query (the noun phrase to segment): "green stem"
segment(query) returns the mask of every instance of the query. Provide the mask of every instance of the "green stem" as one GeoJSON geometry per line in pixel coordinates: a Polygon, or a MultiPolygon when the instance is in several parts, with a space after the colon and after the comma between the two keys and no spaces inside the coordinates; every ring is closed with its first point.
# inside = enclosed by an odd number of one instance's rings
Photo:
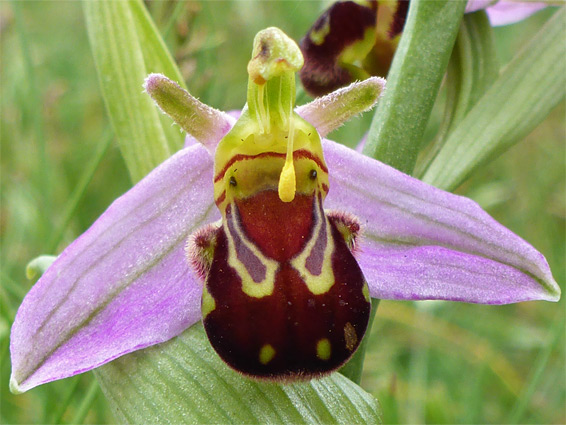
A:
{"type": "MultiPolygon", "coordinates": [[[[376,111],[368,136],[368,142],[363,150],[364,154],[382,161],[408,174],[413,171],[424,131],[453,48],[465,7],[466,1],[434,1],[412,0],[407,21],[388,77],[387,90],[376,111]]],[[[365,338],[353,358],[340,371],[355,382],[360,382],[368,337],[380,300],[372,299],[372,311],[365,338]]]]}
{"type": "Polygon", "coordinates": [[[406,173],[412,173],[420,147],[423,134],[448,63],[464,11],[466,2],[449,0],[437,1],[412,0],[401,40],[395,55],[388,78],[387,90],[376,111],[368,136],[368,141],[363,153],[380,160],[406,173]]]}

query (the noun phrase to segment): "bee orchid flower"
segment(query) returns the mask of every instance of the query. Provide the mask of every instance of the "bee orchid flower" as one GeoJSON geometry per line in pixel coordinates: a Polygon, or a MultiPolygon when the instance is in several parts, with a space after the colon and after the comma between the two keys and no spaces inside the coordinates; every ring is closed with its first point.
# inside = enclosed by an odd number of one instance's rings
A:
{"type": "MultiPolygon", "coordinates": [[[[306,91],[313,96],[320,96],[359,79],[367,78],[371,75],[378,76],[387,76],[390,67],[406,22],[411,0],[348,0],[335,2],[321,14],[301,41],[301,46],[305,59],[305,65],[300,72],[300,77],[306,91]]],[[[520,21],[549,5],[543,2],[504,0],[469,0],[466,5],[465,13],[470,13],[485,9],[492,26],[508,25],[520,21]]]]}
{"type": "MultiPolygon", "coordinates": [[[[294,109],[294,73],[302,64],[301,52],[273,28],[256,45],[249,71],[248,103],[239,119],[203,104],[163,75],[151,74],[144,83],[147,92],[189,135],[189,143],[114,202],[89,229],[62,252],[29,292],[19,309],[11,332],[12,392],[22,392],[45,383],[91,370],[120,356],[171,339],[205,317],[205,328],[211,312],[223,301],[215,294],[209,277],[203,290],[202,277],[214,273],[242,272],[242,286],[265,295],[285,266],[289,276],[296,270],[317,274],[312,270],[329,266],[331,274],[354,275],[360,295],[354,301],[362,306],[367,298],[406,300],[444,300],[489,304],[501,304],[535,300],[557,301],[561,293],[541,252],[500,224],[469,199],[437,189],[364,155],[323,137],[348,119],[374,106],[386,82],[374,76],[294,109]],[[309,245],[308,258],[303,249],[276,264],[270,256],[271,240],[255,243],[243,229],[246,219],[237,217],[245,211],[254,219],[254,232],[279,235],[276,226],[259,227],[264,215],[281,210],[298,219],[294,233],[307,235],[304,243],[295,237],[298,246],[309,245]],[[258,192],[270,207],[258,214],[256,199],[258,192]],[[230,256],[220,258],[221,237],[229,240],[224,245],[230,256]],[[302,223],[316,222],[313,232],[302,231],[302,223]],[[224,261],[222,270],[215,269],[214,262],[224,261]],[[310,209],[294,209],[305,201],[310,209]]],[[[359,342],[350,319],[344,327],[347,349],[352,351],[359,342]]],[[[318,340],[316,351],[319,362],[331,358],[331,341],[318,340]]],[[[310,291],[325,294],[326,283],[307,275],[304,279],[310,291]]],[[[259,354],[259,363],[266,364],[277,355],[275,347],[264,345],[259,354]]],[[[222,357],[222,349],[214,340],[214,322],[206,331],[222,357]]],[[[226,288],[233,292],[240,290],[239,283],[226,288]]]]}

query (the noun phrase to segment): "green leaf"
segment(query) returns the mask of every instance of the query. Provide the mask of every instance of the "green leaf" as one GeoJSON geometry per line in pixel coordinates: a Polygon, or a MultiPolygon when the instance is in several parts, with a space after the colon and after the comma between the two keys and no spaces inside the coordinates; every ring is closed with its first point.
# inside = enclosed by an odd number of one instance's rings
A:
{"type": "MultiPolygon", "coordinates": [[[[182,88],[187,89],[184,79],[176,63],[167,48],[157,28],[142,1],[137,0],[130,3],[132,15],[140,42],[147,73],[146,76],[151,73],[161,73],[179,84],[182,88]]],[[[168,115],[159,113],[159,117],[166,136],[166,140],[170,150],[175,152],[183,147],[184,139],[184,135],[178,127],[172,125],[173,121],[168,115]]]]}
{"type": "Polygon", "coordinates": [[[442,0],[444,1],[415,1],[411,2],[406,24],[389,73],[386,91],[375,112],[364,153],[380,160],[400,170],[410,174],[413,170],[425,128],[449,60],[466,4],[465,1],[442,0]]]}
{"type": "Polygon", "coordinates": [[[452,190],[464,181],[472,172],[516,143],[534,129],[565,96],[566,80],[566,70],[564,66],[564,41],[566,37],[566,7],[562,7],[506,67],[498,78],[449,135],[445,144],[423,176],[423,180],[445,190],[452,190]]]}
{"type": "Polygon", "coordinates": [[[415,176],[421,176],[445,143],[448,134],[453,127],[462,120],[466,114],[497,78],[499,71],[499,63],[496,50],[493,31],[485,11],[478,11],[464,16],[448,66],[445,80],[446,98],[443,120],[434,141],[428,146],[424,157],[420,159],[415,172],[415,176]]]}
{"type": "Polygon", "coordinates": [[[186,88],[182,75],[174,60],[170,54],[153,21],[142,1],[137,0],[129,2],[130,8],[139,40],[146,67],[147,73],[160,73],[177,82],[181,87],[186,88]]]}
{"type": "Polygon", "coordinates": [[[143,93],[142,85],[149,72],[160,72],[182,82],[180,75],[164,46],[140,0],[115,2],[97,1],[83,2],[90,44],[92,48],[104,100],[123,156],[133,181],[138,181],[183,145],[183,135],[175,128],[171,128],[170,122],[163,118],[147,94],[143,93]]]}
{"type": "Polygon", "coordinates": [[[498,77],[500,67],[496,49],[493,31],[488,17],[485,11],[480,11],[475,13],[465,15],[459,33],[457,44],[460,67],[459,71],[461,76],[460,91],[454,113],[452,125],[458,123],[498,77]]]}
{"type": "Polygon", "coordinates": [[[119,421],[125,423],[323,423],[380,423],[379,404],[373,397],[339,373],[335,373],[325,378],[300,383],[280,384],[253,381],[228,368],[215,353],[208,342],[201,323],[190,328],[180,336],[162,344],[124,356],[96,370],[95,373],[119,421]]]}

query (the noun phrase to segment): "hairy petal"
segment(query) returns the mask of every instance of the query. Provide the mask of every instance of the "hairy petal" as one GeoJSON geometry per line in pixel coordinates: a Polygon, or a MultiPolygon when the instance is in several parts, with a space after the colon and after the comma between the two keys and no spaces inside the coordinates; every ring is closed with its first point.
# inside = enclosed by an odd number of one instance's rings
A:
{"type": "Polygon", "coordinates": [[[24,299],[12,327],[11,344],[12,367],[11,388],[13,392],[22,392],[40,384],[86,371],[132,351],[170,339],[200,319],[200,303],[201,285],[189,268],[184,248],[188,236],[194,229],[219,217],[212,201],[212,158],[201,145],[194,145],[179,152],[161,165],[120,198],[80,237],[64,250],[24,299]]]}
{"type": "Polygon", "coordinates": [[[377,77],[371,77],[360,82],[353,83],[346,87],[337,90],[324,96],[317,98],[309,103],[296,108],[295,112],[318,129],[319,136],[323,137],[357,115],[373,108],[384,91],[386,83],[385,79],[377,77]]]}
{"type": "Polygon", "coordinates": [[[236,121],[228,114],[213,108],[201,102],[176,83],[163,75],[154,73],[147,77],[144,84],[145,89],[162,111],[174,120],[184,131],[206,147],[213,156],[216,147],[221,138],[228,132],[236,121]]]}
{"type": "Polygon", "coordinates": [[[435,188],[370,158],[330,141],[324,141],[325,158],[330,172],[330,190],[325,207],[344,210],[359,216],[364,228],[358,259],[370,287],[372,297],[387,299],[442,299],[489,304],[500,304],[539,299],[557,301],[561,292],[553,278],[545,258],[529,244],[494,220],[473,201],[435,188]]]}

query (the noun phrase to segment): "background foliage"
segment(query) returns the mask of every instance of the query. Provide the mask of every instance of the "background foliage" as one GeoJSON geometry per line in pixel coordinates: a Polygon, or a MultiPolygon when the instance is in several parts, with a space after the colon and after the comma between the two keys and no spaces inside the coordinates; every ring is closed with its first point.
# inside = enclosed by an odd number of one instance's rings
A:
{"type": "MultiPolygon", "coordinates": [[[[115,423],[107,404],[91,373],[52,383],[16,397],[9,393],[9,330],[17,307],[33,283],[25,278],[25,264],[40,254],[56,254],[89,226],[111,202],[131,185],[104,110],[79,2],[0,2],[1,70],[0,82],[2,191],[1,196],[0,381],[1,423],[115,423]]],[[[381,302],[373,328],[361,385],[381,401],[385,423],[566,423],[564,305],[536,302],[496,307],[440,302],[381,302]]],[[[325,6],[320,2],[211,1],[189,2],[151,1],[148,7],[179,65],[190,91],[208,104],[224,110],[240,108],[245,100],[246,70],[253,35],[265,26],[277,25],[298,41],[325,6]]],[[[560,285],[565,281],[565,106],[563,102],[523,141],[467,180],[457,191],[476,200],[496,218],[545,254],[560,285]]],[[[496,40],[501,63],[505,64],[553,12],[545,11],[520,24],[496,29],[496,40]]],[[[366,130],[372,117],[368,114],[331,135],[352,147],[366,130]]],[[[432,134],[440,119],[442,95],[428,128],[432,134]]]]}

